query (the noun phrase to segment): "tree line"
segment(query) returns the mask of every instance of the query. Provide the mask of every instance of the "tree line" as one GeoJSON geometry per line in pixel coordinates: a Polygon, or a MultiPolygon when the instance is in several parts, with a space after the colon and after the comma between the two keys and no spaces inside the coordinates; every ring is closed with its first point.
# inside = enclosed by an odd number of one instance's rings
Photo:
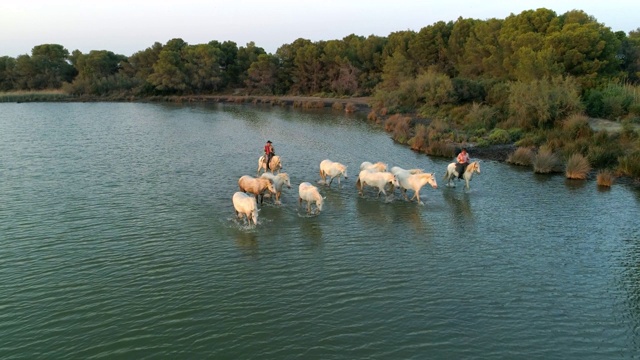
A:
{"type": "MultiPolygon", "coordinates": [[[[301,38],[279,47],[273,55],[251,42],[242,47],[230,41],[191,45],[178,38],[153,45],[128,57],[105,50],[93,50],[86,54],[76,50],[71,53],[60,44],[35,45],[30,55],[0,58],[0,92],[61,89],[70,96],[116,98],[239,93],[249,95],[307,95],[331,97],[370,96],[373,100],[374,117],[411,113],[414,117],[434,120],[430,124],[396,119],[385,125],[397,141],[413,142],[416,149],[437,155],[437,145],[445,142],[514,143],[541,146],[571,115],[584,114],[593,117],[640,122],[640,28],[628,33],[612,30],[581,10],[573,10],[559,15],[550,9],[540,8],[498,19],[483,20],[463,18],[448,22],[440,21],[416,31],[396,31],[385,37],[349,35],[342,39],[316,42],[301,38]]],[[[640,140],[627,130],[623,143],[632,150],[603,145],[596,151],[589,136],[572,150],[580,152],[604,168],[618,164],[620,156],[632,156],[638,168],[632,171],[640,178],[640,140]]],[[[584,121],[574,121],[569,128],[579,132],[584,121]]],[[[552,146],[562,147],[569,136],[552,146]]]]}

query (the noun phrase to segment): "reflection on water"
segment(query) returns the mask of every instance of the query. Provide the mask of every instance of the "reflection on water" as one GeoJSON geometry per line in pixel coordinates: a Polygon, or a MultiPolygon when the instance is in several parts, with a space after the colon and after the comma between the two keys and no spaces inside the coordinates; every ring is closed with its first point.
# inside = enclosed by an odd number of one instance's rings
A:
{"type": "Polygon", "coordinates": [[[231,229],[237,246],[244,254],[254,258],[258,257],[259,252],[258,229],[245,225],[238,228],[231,229]]]}
{"type": "Polygon", "coordinates": [[[471,194],[467,191],[459,191],[455,188],[443,188],[442,194],[444,199],[450,206],[451,211],[455,218],[462,218],[463,222],[473,218],[473,214],[471,204],[471,194]]]}
{"type": "Polygon", "coordinates": [[[565,179],[565,186],[570,190],[579,190],[587,186],[587,181],[583,180],[571,179],[565,179]]]}
{"type": "Polygon", "coordinates": [[[320,249],[323,244],[323,233],[321,227],[316,219],[304,219],[300,224],[300,231],[304,239],[305,239],[312,249],[320,249]]]}

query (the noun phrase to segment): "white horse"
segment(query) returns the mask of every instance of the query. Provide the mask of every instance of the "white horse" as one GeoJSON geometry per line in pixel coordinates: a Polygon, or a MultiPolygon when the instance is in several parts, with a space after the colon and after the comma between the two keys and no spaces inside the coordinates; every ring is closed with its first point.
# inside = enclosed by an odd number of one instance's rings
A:
{"type": "Polygon", "coordinates": [[[337,177],[338,185],[340,185],[340,179],[342,175],[346,180],[348,177],[347,170],[347,166],[340,163],[326,159],[320,162],[320,176],[322,179],[322,183],[328,186],[330,186],[333,180],[333,179],[337,177]],[[331,179],[327,185],[326,179],[328,175],[331,179]]]}
{"type": "Polygon", "coordinates": [[[288,173],[280,173],[276,175],[266,172],[261,175],[261,178],[266,178],[270,180],[273,184],[275,191],[275,204],[280,204],[280,198],[283,186],[287,185],[287,188],[291,188],[290,179],[288,173]]]}
{"type": "Polygon", "coordinates": [[[356,187],[359,191],[359,195],[363,195],[363,191],[365,186],[367,185],[378,188],[378,198],[382,192],[387,198],[387,194],[384,188],[388,185],[391,185],[391,190],[393,193],[394,188],[399,186],[398,180],[395,175],[389,172],[380,172],[368,170],[362,170],[359,174],[358,178],[356,182],[356,187]]]}
{"type": "MultiPolygon", "coordinates": [[[[480,165],[478,161],[474,161],[467,166],[465,171],[463,175],[463,179],[465,180],[466,184],[466,189],[469,190],[469,183],[474,173],[480,174],[480,165]]],[[[453,179],[457,178],[459,174],[456,170],[456,162],[449,164],[446,171],[443,179],[447,182],[447,186],[455,186],[453,179]]]]}
{"type": "Polygon", "coordinates": [[[323,205],[324,199],[320,194],[317,187],[314,186],[308,182],[304,182],[299,185],[299,196],[298,201],[300,206],[303,200],[307,202],[307,213],[311,213],[311,204],[315,201],[316,208],[314,213],[319,214],[322,209],[323,205]]]}
{"type": "Polygon", "coordinates": [[[366,161],[360,165],[360,170],[370,170],[374,171],[383,172],[387,171],[387,164],[386,164],[382,162],[378,162],[374,164],[370,162],[366,161]]]}
{"type": "Polygon", "coordinates": [[[250,193],[254,195],[257,202],[259,195],[260,197],[260,204],[262,204],[265,192],[275,193],[275,189],[271,180],[264,178],[255,178],[249,175],[245,175],[238,179],[238,184],[240,191],[246,193],[250,193]]]}
{"type": "Polygon", "coordinates": [[[400,185],[401,191],[406,200],[411,201],[415,198],[419,204],[424,205],[420,198],[419,191],[424,185],[429,184],[435,189],[437,188],[437,183],[433,173],[426,173],[422,172],[412,173],[411,170],[406,170],[396,167],[391,169],[396,176],[400,185]],[[410,200],[406,194],[407,189],[412,189],[414,192],[414,196],[410,200]]]}
{"type": "Polygon", "coordinates": [[[233,204],[237,217],[245,219],[250,224],[252,220],[256,226],[258,222],[258,214],[257,203],[255,197],[251,195],[240,192],[235,192],[232,198],[233,204]]]}
{"type": "Polygon", "coordinates": [[[411,175],[412,174],[424,173],[424,170],[415,168],[413,169],[404,169],[400,167],[396,166],[395,166],[393,167],[392,167],[390,172],[396,175],[400,172],[408,171],[411,175]]]}
{"type": "MultiPolygon", "coordinates": [[[[270,159],[269,166],[269,170],[273,173],[277,171],[278,172],[282,169],[282,165],[280,156],[276,155],[275,155],[270,159]]],[[[258,163],[258,168],[257,172],[259,176],[261,170],[264,169],[264,172],[267,172],[267,168],[264,154],[259,158],[258,163]]]]}

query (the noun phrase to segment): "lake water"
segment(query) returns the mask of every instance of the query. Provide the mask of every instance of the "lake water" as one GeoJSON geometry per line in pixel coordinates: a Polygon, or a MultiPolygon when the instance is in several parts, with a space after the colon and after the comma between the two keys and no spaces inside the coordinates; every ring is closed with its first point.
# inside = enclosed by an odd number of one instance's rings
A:
{"type": "Polygon", "coordinates": [[[638,190],[621,185],[599,190],[594,181],[569,181],[560,175],[545,176],[497,162],[484,161],[469,190],[444,187],[441,178],[449,159],[431,158],[394,143],[385,133],[357,115],[235,105],[190,106],[126,103],[0,104],[0,359],[70,358],[362,359],[491,358],[560,359],[638,358],[640,346],[640,198],[638,190]],[[248,226],[236,219],[231,200],[240,175],[256,175],[257,161],[265,140],[271,139],[293,186],[284,190],[281,207],[265,199],[257,226],[248,226]],[[360,162],[381,161],[406,168],[420,167],[437,173],[439,189],[422,188],[423,206],[403,200],[398,193],[388,202],[368,190],[360,197],[354,185],[360,162]],[[309,217],[297,203],[297,185],[305,180],[317,184],[319,162],[326,158],[349,165],[349,179],[320,190],[326,198],[322,214],[309,217]]]}

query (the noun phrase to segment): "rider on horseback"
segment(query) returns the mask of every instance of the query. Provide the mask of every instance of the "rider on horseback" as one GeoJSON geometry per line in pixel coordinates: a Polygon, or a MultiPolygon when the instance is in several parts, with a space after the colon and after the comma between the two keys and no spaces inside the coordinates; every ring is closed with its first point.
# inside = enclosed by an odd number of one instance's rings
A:
{"type": "Polygon", "coordinates": [[[469,164],[469,156],[467,152],[466,148],[462,148],[461,152],[458,154],[457,159],[456,170],[458,173],[458,177],[459,179],[463,179],[463,175],[466,169],[466,168],[469,164]]]}
{"type": "Polygon", "coordinates": [[[270,163],[271,159],[275,154],[274,149],[270,140],[268,140],[264,147],[265,158],[266,164],[266,169],[270,171],[270,163]]]}

